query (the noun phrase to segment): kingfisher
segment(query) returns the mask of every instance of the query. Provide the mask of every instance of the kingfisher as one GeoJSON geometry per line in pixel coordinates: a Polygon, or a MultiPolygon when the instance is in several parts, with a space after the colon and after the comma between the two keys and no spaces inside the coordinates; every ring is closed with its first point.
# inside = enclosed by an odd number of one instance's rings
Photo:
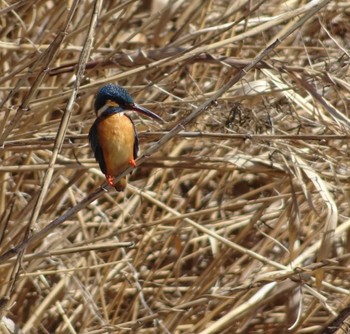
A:
{"type": "Polygon", "coordinates": [[[127,184],[125,176],[114,184],[114,178],[130,166],[136,167],[135,159],[137,158],[139,149],[139,142],[137,132],[132,119],[124,112],[129,111],[135,111],[163,123],[163,119],[151,111],[135,103],[127,91],[122,87],[118,85],[109,83],[99,89],[95,99],[94,108],[96,114],[96,118],[89,132],[88,138],[96,160],[99,164],[101,171],[105,174],[107,182],[118,191],[123,191],[127,184]]]}

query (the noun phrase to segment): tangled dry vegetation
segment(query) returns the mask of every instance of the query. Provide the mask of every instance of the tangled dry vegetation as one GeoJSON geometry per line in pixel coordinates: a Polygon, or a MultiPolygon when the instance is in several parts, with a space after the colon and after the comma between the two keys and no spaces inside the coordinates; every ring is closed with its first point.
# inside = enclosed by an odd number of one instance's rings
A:
{"type": "Polygon", "coordinates": [[[0,246],[1,332],[46,333],[330,333],[345,332],[350,298],[349,259],[350,214],[349,209],[349,77],[350,5],[349,1],[231,1],[227,0],[211,1],[77,1],[28,0],[1,2],[0,153],[0,246]],[[127,87],[137,102],[161,115],[167,122],[162,125],[133,115],[138,129],[143,154],[124,194],[100,186],[106,184],[88,144],[87,134],[95,117],[92,106],[96,89],[108,81],[127,87]]]}

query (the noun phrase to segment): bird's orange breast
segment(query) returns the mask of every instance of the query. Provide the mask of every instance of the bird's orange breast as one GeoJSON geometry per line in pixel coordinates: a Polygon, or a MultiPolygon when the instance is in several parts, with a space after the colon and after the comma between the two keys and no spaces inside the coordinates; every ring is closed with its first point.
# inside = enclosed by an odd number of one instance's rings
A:
{"type": "Polygon", "coordinates": [[[102,119],[97,126],[97,133],[100,146],[102,150],[106,168],[107,175],[116,176],[128,167],[131,160],[134,159],[134,149],[135,137],[134,126],[129,118],[121,113],[117,113],[102,119]]]}

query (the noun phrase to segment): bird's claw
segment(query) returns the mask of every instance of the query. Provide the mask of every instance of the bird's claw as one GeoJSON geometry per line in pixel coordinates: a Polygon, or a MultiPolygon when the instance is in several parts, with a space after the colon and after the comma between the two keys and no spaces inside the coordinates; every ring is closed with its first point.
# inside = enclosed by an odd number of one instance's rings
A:
{"type": "Polygon", "coordinates": [[[114,179],[111,175],[106,175],[106,179],[109,185],[113,187],[114,187],[114,181],[113,183],[114,179]]]}

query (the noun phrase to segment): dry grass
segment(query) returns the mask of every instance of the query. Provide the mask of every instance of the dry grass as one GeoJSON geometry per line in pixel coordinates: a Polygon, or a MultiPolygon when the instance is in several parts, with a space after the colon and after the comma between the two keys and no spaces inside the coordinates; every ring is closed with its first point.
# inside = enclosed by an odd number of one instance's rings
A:
{"type": "Polygon", "coordinates": [[[173,1],[162,8],[161,1],[70,1],[29,0],[1,2],[0,151],[0,244],[1,332],[14,332],[13,325],[25,333],[283,333],[326,333],[326,325],[350,302],[349,255],[350,216],[349,207],[349,78],[350,4],[346,1],[191,1],[173,1]],[[143,153],[124,193],[101,189],[104,178],[93,158],[86,135],[95,117],[92,106],[96,89],[109,81],[127,87],[136,101],[162,116],[166,125],[135,117],[143,153]]]}

